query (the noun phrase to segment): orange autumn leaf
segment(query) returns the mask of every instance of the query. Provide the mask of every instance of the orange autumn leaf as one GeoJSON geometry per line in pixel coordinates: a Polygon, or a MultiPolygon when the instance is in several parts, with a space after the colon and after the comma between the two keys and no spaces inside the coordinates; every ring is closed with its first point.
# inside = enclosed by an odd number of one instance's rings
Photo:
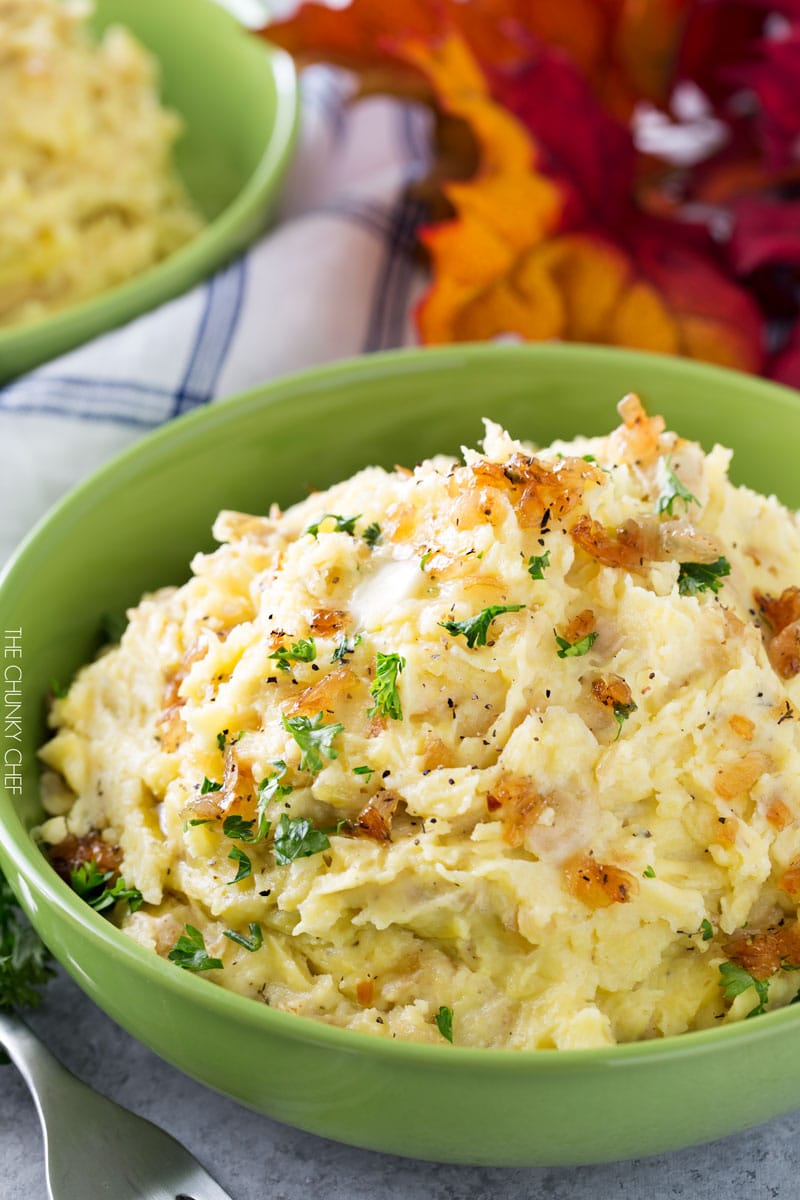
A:
{"type": "Polygon", "coordinates": [[[402,91],[409,86],[403,75],[406,64],[394,47],[411,37],[431,43],[455,33],[481,63],[509,67],[527,62],[532,42],[561,47],[592,86],[599,99],[618,115],[627,118],[640,98],[662,103],[666,98],[691,0],[564,0],[535,3],[527,0],[384,0],[352,0],[345,10],[333,9],[323,3],[304,3],[288,18],[271,23],[263,33],[303,62],[325,60],[362,72],[390,67],[401,72],[392,90],[402,91]]]}

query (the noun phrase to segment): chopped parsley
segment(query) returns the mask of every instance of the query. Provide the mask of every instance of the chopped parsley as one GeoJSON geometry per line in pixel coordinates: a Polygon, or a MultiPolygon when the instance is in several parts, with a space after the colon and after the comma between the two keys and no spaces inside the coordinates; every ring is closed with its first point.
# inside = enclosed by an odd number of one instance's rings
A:
{"type": "Polygon", "coordinates": [[[682,502],[687,510],[691,502],[698,503],[697,498],[685,487],[672,469],[671,464],[671,455],[666,460],[665,468],[666,472],[666,482],[657,500],[656,513],[660,514],[666,512],[669,516],[673,516],[673,506],[677,500],[682,502]]]}
{"type": "Polygon", "coordinates": [[[229,880],[229,886],[239,882],[249,877],[252,872],[252,864],[248,855],[238,847],[233,847],[227,857],[239,863],[237,873],[233,880],[229,880]]]}
{"type": "Polygon", "coordinates": [[[69,693],[70,687],[69,683],[62,685],[54,678],[51,681],[51,691],[55,699],[64,699],[69,693]]]}
{"type": "Polygon", "coordinates": [[[307,526],[303,532],[311,535],[316,539],[318,535],[321,527],[326,521],[335,521],[335,526],[331,532],[341,532],[354,535],[355,531],[355,524],[359,519],[361,514],[346,518],[338,514],[327,513],[320,517],[318,521],[307,526]]]}
{"type": "Polygon", "coordinates": [[[428,561],[435,553],[436,551],[430,550],[423,555],[420,560],[420,571],[424,573],[426,565],[428,561]]]}
{"type": "Polygon", "coordinates": [[[263,934],[260,925],[256,923],[249,923],[250,937],[232,930],[224,930],[223,935],[252,953],[257,950],[263,945],[263,934]]]}
{"type": "Polygon", "coordinates": [[[331,662],[343,662],[347,654],[352,654],[363,638],[359,634],[350,642],[342,635],[332,655],[331,662]]]}
{"type": "Polygon", "coordinates": [[[708,941],[712,939],[714,935],[713,927],[708,918],[704,918],[700,926],[700,931],[702,934],[702,938],[704,941],[708,941]]]}
{"type": "Polygon", "coordinates": [[[697,563],[680,563],[678,580],[679,594],[685,596],[693,596],[703,591],[709,590],[716,594],[722,585],[721,577],[729,575],[731,569],[729,561],[723,556],[713,562],[705,564],[697,563]]]}
{"type": "Polygon", "coordinates": [[[453,1013],[451,1009],[441,1005],[434,1017],[434,1020],[441,1035],[443,1037],[451,1043],[453,1043],[453,1032],[452,1027],[453,1017],[453,1013]]]}
{"type": "Polygon", "coordinates": [[[768,999],[769,979],[757,979],[748,972],[744,968],[733,962],[725,962],[719,967],[720,979],[719,984],[726,999],[732,1000],[749,989],[754,987],[758,1001],[758,1005],[746,1014],[747,1019],[762,1014],[766,1011],[766,1004],[768,999]]]}
{"type": "Polygon", "coordinates": [[[562,637],[554,630],[554,636],[558,647],[557,654],[559,658],[578,657],[585,655],[592,647],[598,636],[598,631],[593,631],[572,644],[562,637]]]}
{"type": "Polygon", "coordinates": [[[330,841],[325,832],[315,828],[312,821],[307,818],[289,818],[284,812],[280,817],[274,838],[274,850],[276,862],[280,865],[286,865],[302,857],[308,857],[330,848],[330,841]]]}
{"type": "Polygon", "coordinates": [[[185,931],[178,939],[175,945],[168,955],[169,960],[173,962],[178,966],[189,971],[196,972],[223,968],[223,964],[220,958],[210,957],[207,953],[202,933],[192,925],[186,924],[185,931]]]}
{"type": "Polygon", "coordinates": [[[203,795],[214,792],[220,791],[222,787],[221,783],[210,780],[206,777],[204,777],[200,789],[200,794],[203,795]]]}
{"type": "MultiPolygon", "coordinates": [[[[50,955],[34,930],[25,920],[10,886],[0,871],[0,1009],[19,1007],[36,1007],[40,1001],[39,990],[54,973],[49,965],[50,955]]],[[[4,1059],[0,1050],[0,1063],[4,1059]]]]}
{"type": "Polygon", "coordinates": [[[276,661],[276,666],[283,671],[290,671],[290,661],[305,662],[313,662],[316,657],[316,646],[313,638],[300,639],[290,648],[281,645],[275,652],[270,654],[269,658],[276,661]]]}
{"type": "Polygon", "coordinates": [[[365,776],[368,783],[376,769],[366,765],[362,765],[357,767],[353,768],[353,773],[359,776],[365,776]]]}
{"type": "Polygon", "coordinates": [[[285,776],[287,769],[286,763],[282,760],[275,760],[271,765],[276,768],[272,774],[264,778],[258,785],[257,825],[257,833],[252,840],[260,840],[266,837],[271,827],[271,823],[266,816],[267,806],[274,800],[280,799],[290,794],[293,790],[292,786],[282,784],[281,780],[285,776]]]}
{"type": "Polygon", "coordinates": [[[363,532],[361,536],[370,548],[374,548],[382,541],[382,533],[380,525],[376,522],[371,522],[363,532]]]}
{"type": "Polygon", "coordinates": [[[656,874],[655,870],[652,865],[648,865],[643,872],[643,877],[648,878],[656,878],[656,874]]]}
{"type": "MultiPolygon", "coordinates": [[[[229,731],[227,729],[217,733],[216,738],[218,747],[221,753],[224,753],[229,731]]],[[[232,744],[239,741],[244,736],[244,730],[240,730],[233,736],[229,738],[230,744],[232,744]]]]}
{"type": "Polygon", "coordinates": [[[613,714],[618,726],[617,734],[614,741],[619,740],[624,722],[636,711],[638,707],[636,703],[632,701],[628,704],[616,703],[613,704],[613,714]]]}
{"type": "Polygon", "coordinates": [[[223,825],[223,835],[232,840],[240,840],[246,842],[255,842],[256,836],[253,832],[253,828],[255,824],[255,819],[246,820],[236,813],[225,818],[223,825]]]}
{"type": "Polygon", "coordinates": [[[537,556],[532,556],[528,559],[527,570],[532,580],[542,580],[544,577],[544,571],[550,566],[550,551],[546,551],[543,555],[537,556]]]}
{"type": "Polygon", "coordinates": [[[344,731],[344,726],[338,722],[327,725],[323,723],[323,712],[321,711],[313,718],[302,716],[289,718],[283,717],[284,728],[290,733],[301,750],[300,769],[316,774],[324,768],[321,753],[331,759],[338,758],[338,751],[332,744],[335,737],[344,731]]]}
{"type": "Polygon", "coordinates": [[[116,882],[109,886],[116,873],[112,870],[101,872],[96,862],[92,860],[81,864],[70,872],[70,884],[74,891],[97,912],[101,912],[114,905],[117,901],[126,900],[132,913],[137,911],[143,903],[142,893],[137,888],[128,888],[122,878],[118,878],[116,882]]]}
{"type": "Polygon", "coordinates": [[[486,645],[489,627],[494,619],[498,616],[508,612],[517,612],[526,606],[518,603],[518,605],[499,605],[489,606],[476,615],[461,621],[453,621],[439,622],[440,626],[446,629],[451,636],[464,636],[469,648],[486,645]]]}
{"type": "Polygon", "coordinates": [[[395,653],[385,654],[378,652],[376,658],[376,676],[370,687],[370,693],[376,703],[368,711],[367,715],[371,717],[377,714],[396,720],[402,720],[402,708],[397,686],[397,678],[407,664],[405,658],[395,653]]]}

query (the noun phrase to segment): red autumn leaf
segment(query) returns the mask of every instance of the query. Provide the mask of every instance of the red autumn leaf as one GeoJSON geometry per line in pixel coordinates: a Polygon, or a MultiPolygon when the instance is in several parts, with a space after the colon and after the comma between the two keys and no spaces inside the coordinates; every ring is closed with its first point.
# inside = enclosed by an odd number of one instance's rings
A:
{"type": "Polygon", "coordinates": [[[770,365],[769,374],[771,378],[777,382],[796,388],[800,388],[800,318],[792,328],[782,349],[773,359],[770,365]]]}
{"type": "Polygon", "coordinates": [[[352,0],[345,10],[333,9],[322,3],[305,3],[289,18],[271,23],[263,33],[302,61],[326,60],[360,71],[391,67],[402,72],[395,84],[402,88],[403,59],[395,47],[411,37],[430,43],[457,32],[480,63],[500,67],[523,66],[542,44],[562,48],[608,109],[625,119],[641,97],[661,103],[668,95],[684,22],[694,0],[647,0],[645,4],[622,0],[550,0],[534,3],[528,0],[386,0],[352,0]]]}
{"type": "Polygon", "coordinates": [[[759,122],[762,128],[767,166],[776,171],[800,160],[800,16],[797,24],[776,36],[761,40],[757,45],[752,60],[729,69],[730,77],[756,94],[759,106],[759,122]]]}
{"type": "Polygon", "coordinates": [[[739,275],[746,275],[766,265],[792,264],[800,268],[800,201],[784,201],[766,197],[747,197],[738,201],[733,208],[734,225],[729,248],[730,257],[735,270],[739,275]]]}
{"type": "Polygon", "coordinates": [[[569,188],[573,212],[570,224],[598,224],[610,230],[625,223],[629,216],[636,161],[635,150],[628,127],[599,107],[584,79],[564,54],[549,47],[541,47],[524,67],[511,70],[489,69],[486,73],[492,97],[513,113],[535,138],[543,171],[569,188]]]}

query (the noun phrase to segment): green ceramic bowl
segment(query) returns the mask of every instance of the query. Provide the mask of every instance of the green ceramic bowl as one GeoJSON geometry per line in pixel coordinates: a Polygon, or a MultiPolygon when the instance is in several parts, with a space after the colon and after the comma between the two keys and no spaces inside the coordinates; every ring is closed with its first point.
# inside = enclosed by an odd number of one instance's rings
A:
{"type": "Polygon", "coordinates": [[[5,788],[0,794],[0,862],[39,933],[83,989],[119,1023],[182,1070],[277,1119],[345,1142],[406,1155],[457,1162],[510,1165],[578,1163],[652,1154],[730,1133],[800,1105],[800,1008],[795,1006],[737,1025],[655,1041],[587,1051],[509,1052],[387,1042],[263,1007],[177,969],[134,943],[79,901],[48,867],[26,832],[39,815],[35,753],[44,736],[44,698],[53,678],[65,680],[94,652],[102,614],[121,612],[147,588],[185,580],[192,552],[211,545],[209,526],[221,506],[263,512],[271,500],[289,503],[370,463],[391,465],[476,442],[484,414],[506,423],[515,434],[539,440],[607,431],[616,420],[613,404],[626,390],[636,390],[682,432],[710,446],[718,439],[736,448],[734,477],[800,506],[796,453],[800,440],[799,396],[751,377],[670,359],[589,347],[547,346],[459,347],[376,356],[304,373],[199,411],[153,433],[74,491],[35,529],[0,582],[0,660],[5,674],[5,715],[11,714],[21,674],[21,742],[16,721],[5,721],[5,788]]]}
{"type": "Polygon", "coordinates": [[[124,23],[160,61],[163,101],[182,115],[186,129],[176,148],[175,161],[192,200],[209,223],[197,237],[162,262],[122,284],[78,305],[34,322],[0,330],[0,384],[170,299],[194,284],[243,249],[266,225],[276,190],[288,162],[297,127],[298,97],[294,68],[289,56],[250,34],[212,0],[95,0],[94,27],[99,31],[113,23],[124,23]]]}

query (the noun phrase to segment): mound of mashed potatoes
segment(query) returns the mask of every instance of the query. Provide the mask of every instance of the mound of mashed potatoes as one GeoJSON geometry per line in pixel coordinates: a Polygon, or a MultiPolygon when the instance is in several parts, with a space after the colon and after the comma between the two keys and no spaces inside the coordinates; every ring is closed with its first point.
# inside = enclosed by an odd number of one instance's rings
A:
{"type": "Polygon", "coordinates": [[[156,62],[123,27],[111,27],[98,44],[86,26],[90,4],[55,0],[0,0],[0,327],[34,320],[99,293],[154,265],[197,234],[204,223],[189,202],[170,161],[170,151],[182,128],[179,116],[159,106],[156,62]]]}
{"type": "Polygon", "coordinates": [[[373,467],[288,509],[262,517],[223,511],[214,528],[221,547],[194,560],[191,581],[147,597],[132,611],[123,638],[83,670],[51,710],[54,736],[43,749],[46,821],[40,833],[56,866],[72,881],[90,860],[136,899],[112,910],[127,934],[176,964],[261,1003],[377,1036],[483,1047],[544,1048],[592,1047],[676,1034],[746,1017],[789,1002],[800,987],[800,724],[800,521],[776,501],[728,482],[729,451],[684,441],[629,394],[619,405],[623,423],[607,437],[559,443],[537,453],[488,422],[482,449],[389,472],[373,467]]]}

